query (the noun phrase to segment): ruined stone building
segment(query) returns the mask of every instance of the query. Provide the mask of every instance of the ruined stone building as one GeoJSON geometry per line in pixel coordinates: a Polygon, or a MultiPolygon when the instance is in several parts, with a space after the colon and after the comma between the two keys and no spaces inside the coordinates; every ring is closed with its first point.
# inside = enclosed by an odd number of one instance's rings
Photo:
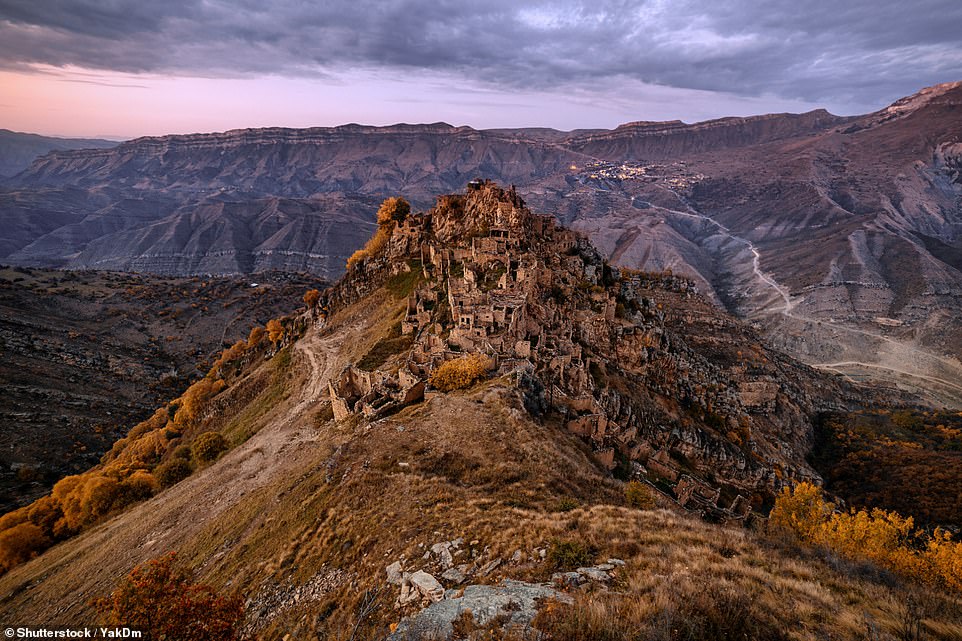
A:
{"type": "MultiPolygon", "coordinates": [[[[357,265],[341,283],[324,293],[324,309],[336,308],[370,292],[388,277],[413,270],[420,273],[406,304],[400,330],[414,341],[394,373],[348,368],[329,385],[335,415],[339,420],[356,413],[373,418],[424,398],[431,372],[444,362],[473,352],[488,355],[495,375],[517,375],[530,383],[527,390],[571,431],[590,444],[599,463],[609,469],[634,464],[646,473],[676,485],[679,502],[718,506],[720,483],[729,489],[729,496],[771,494],[785,478],[813,477],[812,469],[792,463],[791,447],[801,447],[804,394],[775,384],[771,365],[737,363],[724,368],[693,350],[673,327],[711,322],[721,341],[712,349],[726,350],[724,334],[734,325],[688,304],[681,313],[659,299],[690,301],[698,298],[691,281],[674,275],[621,271],[607,264],[583,237],[557,225],[552,217],[532,214],[513,190],[504,190],[488,182],[474,182],[465,195],[442,196],[433,211],[410,215],[396,225],[384,252],[357,265]],[[697,480],[703,470],[712,470],[713,481],[697,480]],[[773,424],[790,426],[776,433],[773,424]]],[[[729,513],[745,516],[751,511],[746,499],[738,496],[729,513]]]]}

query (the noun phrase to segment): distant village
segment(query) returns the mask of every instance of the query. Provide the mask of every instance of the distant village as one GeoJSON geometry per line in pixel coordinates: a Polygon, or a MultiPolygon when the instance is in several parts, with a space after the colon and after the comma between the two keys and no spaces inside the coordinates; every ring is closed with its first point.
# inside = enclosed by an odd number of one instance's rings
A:
{"type": "Polygon", "coordinates": [[[667,164],[659,164],[629,161],[618,163],[606,161],[592,161],[580,166],[575,164],[570,167],[581,184],[612,182],[637,181],[663,184],[672,190],[684,191],[707,178],[704,174],[693,172],[684,160],[667,164]]]}

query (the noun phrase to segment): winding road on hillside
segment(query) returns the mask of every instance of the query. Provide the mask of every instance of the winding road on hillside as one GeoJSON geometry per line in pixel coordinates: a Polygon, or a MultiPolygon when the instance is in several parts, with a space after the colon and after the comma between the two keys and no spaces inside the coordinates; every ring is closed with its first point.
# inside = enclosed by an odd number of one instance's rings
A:
{"type": "MultiPolygon", "coordinates": [[[[797,302],[792,299],[789,289],[779,284],[771,275],[764,272],[761,267],[761,253],[751,240],[737,235],[721,222],[692,208],[688,203],[684,203],[687,210],[681,210],[659,207],[654,210],[670,215],[687,217],[701,220],[712,225],[728,238],[744,246],[751,252],[753,273],[755,277],[777,293],[784,303],[779,312],[787,318],[806,323],[818,324],[840,331],[864,336],[892,345],[896,352],[907,352],[920,361],[936,362],[945,367],[958,371],[962,368],[962,364],[955,360],[936,355],[878,333],[825,320],[802,315],[795,311],[797,302]]],[[[840,372],[839,367],[860,365],[890,372],[922,381],[939,383],[951,389],[962,392],[962,386],[955,382],[939,377],[912,372],[878,363],[865,363],[857,361],[845,361],[832,364],[818,363],[811,366],[835,372],[840,372]]]]}

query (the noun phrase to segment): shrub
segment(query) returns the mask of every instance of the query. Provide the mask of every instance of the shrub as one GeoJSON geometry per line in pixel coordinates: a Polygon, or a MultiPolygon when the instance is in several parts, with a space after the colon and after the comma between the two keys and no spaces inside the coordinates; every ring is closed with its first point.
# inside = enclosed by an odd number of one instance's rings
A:
{"type": "Polygon", "coordinates": [[[358,263],[368,257],[366,250],[360,249],[352,253],[352,254],[347,260],[346,266],[348,271],[349,271],[358,263]]]}
{"type": "Polygon", "coordinates": [[[557,570],[571,570],[590,565],[596,552],[592,547],[580,541],[564,541],[556,540],[551,543],[547,555],[547,559],[557,570]]]}
{"type": "Polygon", "coordinates": [[[439,391],[446,392],[467,388],[486,377],[491,365],[490,359],[480,353],[463,357],[445,362],[431,373],[429,380],[430,385],[439,391]]]}
{"type": "Polygon", "coordinates": [[[113,506],[118,508],[148,499],[157,491],[157,482],[154,476],[150,473],[144,470],[138,470],[119,484],[118,495],[113,506]]]}
{"type": "Polygon", "coordinates": [[[176,458],[180,458],[188,460],[191,458],[192,455],[191,446],[184,444],[177,446],[172,453],[172,457],[176,458]]]}
{"type": "Polygon", "coordinates": [[[155,469],[154,474],[161,487],[166,488],[174,485],[189,476],[192,471],[190,464],[185,458],[175,457],[170,459],[155,469]]]}
{"type": "Polygon", "coordinates": [[[410,204],[401,197],[393,197],[383,201],[377,213],[378,229],[362,249],[355,251],[347,261],[347,269],[350,270],[360,261],[377,255],[382,252],[393,232],[394,226],[405,219],[410,211],[410,204]]]}
{"type": "Polygon", "coordinates": [[[203,378],[189,387],[180,398],[180,404],[173,421],[180,426],[186,426],[192,424],[200,415],[209,400],[227,386],[222,379],[212,380],[208,378],[203,378]]]}
{"type": "Polygon", "coordinates": [[[281,322],[276,319],[272,319],[267,322],[266,329],[268,333],[268,338],[272,343],[276,344],[283,339],[285,331],[281,322]]]}
{"type": "Polygon", "coordinates": [[[303,300],[305,304],[309,310],[313,310],[318,304],[321,295],[319,290],[315,289],[310,289],[303,295],[303,300]]]}
{"type": "Polygon", "coordinates": [[[624,492],[626,501],[629,506],[633,508],[645,510],[655,509],[656,505],[655,499],[651,489],[644,483],[637,481],[632,481],[626,484],[624,492]]]}
{"type": "Polygon", "coordinates": [[[227,440],[218,432],[206,432],[201,434],[194,440],[191,448],[194,458],[203,462],[209,462],[213,461],[223,452],[228,448],[227,440]]]}
{"type": "Polygon", "coordinates": [[[921,530],[915,529],[913,519],[880,509],[852,511],[848,513],[835,512],[833,504],[825,501],[819,488],[807,483],[801,483],[793,490],[786,488],[778,498],[771,513],[769,527],[774,532],[793,536],[799,540],[827,547],[850,559],[867,560],[887,569],[919,581],[962,592],[962,543],[953,541],[951,535],[939,529],[930,535],[921,530]]]}
{"type": "Polygon", "coordinates": [[[247,341],[247,345],[248,349],[255,347],[262,341],[267,331],[263,327],[255,326],[250,331],[247,341]]]}
{"type": "Polygon", "coordinates": [[[810,483],[801,482],[794,489],[786,487],[782,490],[770,514],[769,521],[770,529],[778,533],[787,533],[795,536],[801,540],[813,541],[817,536],[817,531],[834,511],[834,504],[824,501],[820,488],[810,483]]]}
{"type": "Polygon", "coordinates": [[[15,566],[32,558],[50,546],[51,542],[40,527],[30,522],[25,522],[8,529],[0,533],[0,571],[5,572],[15,566]]]}
{"type": "Polygon", "coordinates": [[[151,639],[166,639],[182,641],[234,641],[240,638],[239,626],[244,614],[243,600],[239,596],[222,597],[210,586],[192,583],[184,572],[174,569],[175,553],[170,554],[135,567],[110,596],[98,599],[92,603],[101,616],[104,625],[123,625],[142,630],[151,639]]]}

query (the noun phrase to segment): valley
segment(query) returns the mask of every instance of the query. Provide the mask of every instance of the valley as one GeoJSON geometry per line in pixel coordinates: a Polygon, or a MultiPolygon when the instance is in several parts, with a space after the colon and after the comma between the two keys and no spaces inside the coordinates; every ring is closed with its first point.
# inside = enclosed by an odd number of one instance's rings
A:
{"type": "Polygon", "coordinates": [[[323,286],[323,282],[311,276],[277,273],[258,273],[256,283],[247,278],[178,278],[104,272],[78,272],[0,267],[0,374],[5,392],[0,403],[0,421],[5,426],[0,439],[0,506],[5,512],[47,493],[57,480],[95,465],[114,442],[161,403],[179,395],[183,388],[198,378],[225,346],[246,338],[251,329],[297,305],[307,288],[323,286]]]}

